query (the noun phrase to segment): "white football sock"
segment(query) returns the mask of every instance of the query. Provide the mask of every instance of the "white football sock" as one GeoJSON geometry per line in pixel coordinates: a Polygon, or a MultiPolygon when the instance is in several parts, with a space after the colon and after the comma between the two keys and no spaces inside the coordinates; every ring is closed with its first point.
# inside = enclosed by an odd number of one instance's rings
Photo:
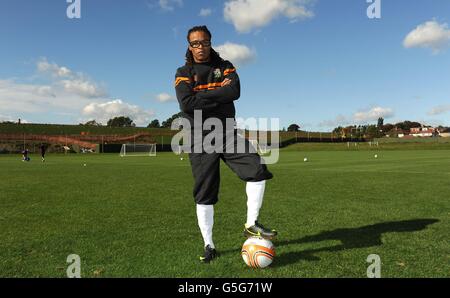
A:
{"type": "Polygon", "coordinates": [[[259,211],[262,205],[264,195],[265,185],[265,180],[257,182],[247,182],[246,186],[247,200],[247,217],[246,228],[254,225],[256,220],[257,220],[259,215],[259,211]]]}
{"type": "Polygon", "coordinates": [[[212,238],[212,232],[214,220],[214,206],[212,205],[203,205],[197,204],[196,206],[198,223],[202,236],[204,240],[205,246],[210,245],[211,248],[215,248],[212,238]]]}

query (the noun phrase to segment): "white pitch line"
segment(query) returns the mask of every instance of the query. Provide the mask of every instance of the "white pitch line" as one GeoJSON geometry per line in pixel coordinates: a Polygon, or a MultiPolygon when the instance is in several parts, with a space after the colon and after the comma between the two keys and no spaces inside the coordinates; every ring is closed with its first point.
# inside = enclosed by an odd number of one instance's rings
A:
{"type": "Polygon", "coordinates": [[[318,171],[323,171],[342,172],[358,172],[377,173],[395,173],[400,174],[404,173],[409,174],[428,174],[426,175],[433,174],[440,174],[438,175],[446,174],[450,174],[450,173],[446,172],[429,172],[409,171],[393,171],[379,170],[381,171],[375,170],[349,170],[329,169],[313,169],[311,170],[318,171]]]}

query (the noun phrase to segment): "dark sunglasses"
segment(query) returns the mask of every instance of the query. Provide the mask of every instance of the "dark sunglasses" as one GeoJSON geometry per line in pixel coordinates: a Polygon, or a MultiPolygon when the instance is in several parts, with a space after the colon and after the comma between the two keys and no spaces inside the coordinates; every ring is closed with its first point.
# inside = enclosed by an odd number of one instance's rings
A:
{"type": "Polygon", "coordinates": [[[189,43],[192,48],[199,48],[201,44],[203,47],[207,47],[211,46],[211,41],[209,40],[204,40],[202,41],[195,41],[189,42],[189,43]]]}

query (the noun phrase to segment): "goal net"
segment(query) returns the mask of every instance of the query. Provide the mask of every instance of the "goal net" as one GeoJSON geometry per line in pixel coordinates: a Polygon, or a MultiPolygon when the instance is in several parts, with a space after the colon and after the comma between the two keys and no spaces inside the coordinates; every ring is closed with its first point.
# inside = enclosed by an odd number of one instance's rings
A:
{"type": "Polygon", "coordinates": [[[121,157],[130,156],[156,156],[156,144],[123,144],[121,148],[120,155],[121,157]]]}

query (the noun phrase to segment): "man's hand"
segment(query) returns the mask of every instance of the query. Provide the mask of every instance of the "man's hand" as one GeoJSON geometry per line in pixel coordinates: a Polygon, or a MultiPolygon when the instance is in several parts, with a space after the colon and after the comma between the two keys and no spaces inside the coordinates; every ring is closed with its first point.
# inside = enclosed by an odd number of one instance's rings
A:
{"type": "Polygon", "coordinates": [[[227,85],[231,84],[231,79],[226,78],[222,81],[221,86],[222,87],[227,86],[227,85]]]}

